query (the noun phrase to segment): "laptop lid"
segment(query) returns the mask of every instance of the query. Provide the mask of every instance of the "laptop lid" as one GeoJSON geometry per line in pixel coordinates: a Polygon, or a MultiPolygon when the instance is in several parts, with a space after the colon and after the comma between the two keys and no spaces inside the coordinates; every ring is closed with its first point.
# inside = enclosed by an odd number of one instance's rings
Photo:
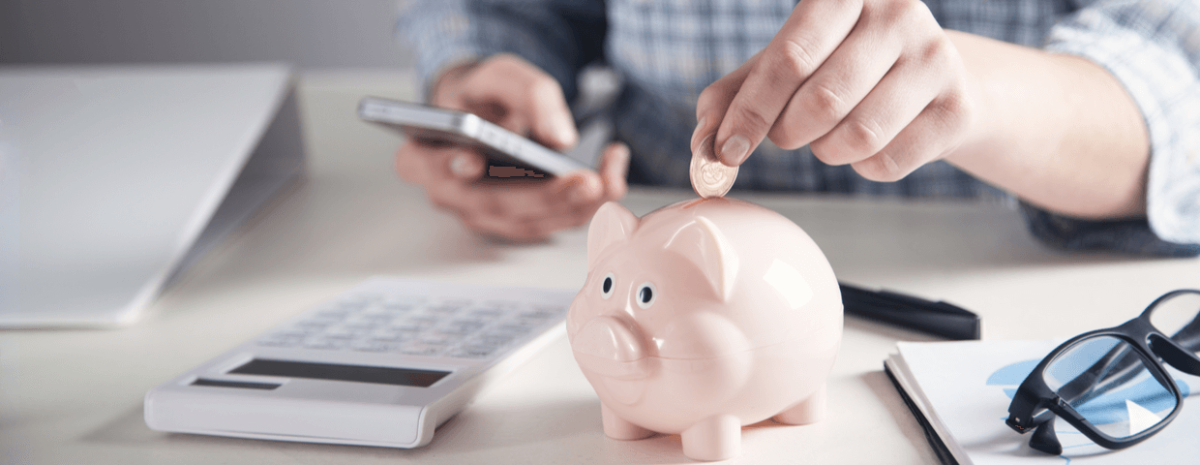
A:
{"type": "Polygon", "coordinates": [[[204,230],[290,93],[290,69],[281,65],[232,65],[226,66],[40,67],[0,67],[0,327],[73,326],[115,326],[134,322],[204,230]]]}

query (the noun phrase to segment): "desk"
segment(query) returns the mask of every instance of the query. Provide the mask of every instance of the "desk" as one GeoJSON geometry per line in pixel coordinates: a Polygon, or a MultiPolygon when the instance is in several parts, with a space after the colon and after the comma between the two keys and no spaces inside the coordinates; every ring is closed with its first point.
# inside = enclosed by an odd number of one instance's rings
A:
{"type": "MultiPolygon", "coordinates": [[[[432,210],[419,190],[399,182],[391,171],[391,156],[400,138],[356,120],[354,109],[360,96],[405,97],[413,94],[411,80],[392,75],[309,75],[301,84],[301,108],[311,162],[299,184],[182,275],[157,299],[145,320],[132,328],[108,331],[0,331],[0,463],[123,464],[151,463],[208,464],[336,463],[340,464],[685,463],[678,436],[662,436],[635,442],[613,441],[602,434],[598,400],[574,363],[564,337],[438,430],[431,445],[413,450],[303,444],[160,433],[149,430],[142,421],[142,397],[147,390],[375,274],[481,284],[579,288],[586,274],[585,230],[566,232],[543,245],[517,246],[490,243],[465,232],[452,217],[432,210]]],[[[1119,323],[1135,315],[1157,295],[1177,287],[1200,287],[1200,265],[1197,261],[1066,254],[1045,249],[1027,234],[1017,213],[1002,205],[766,195],[739,196],[774,209],[796,221],[822,246],[840,279],[868,286],[881,286],[953,302],[983,315],[984,339],[1052,338],[1119,323]]],[[[915,421],[881,370],[882,361],[898,340],[930,340],[922,335],[847,317],[842,349],[830,380],[830,418],[820,424],[795,427],[770,425],[745,428],[742,456],[729,463],[931,463],[937,461],[915,421]]],[[[638,215],[691,196],[690,192],[634,189],[624,203],[638,215]]]]}

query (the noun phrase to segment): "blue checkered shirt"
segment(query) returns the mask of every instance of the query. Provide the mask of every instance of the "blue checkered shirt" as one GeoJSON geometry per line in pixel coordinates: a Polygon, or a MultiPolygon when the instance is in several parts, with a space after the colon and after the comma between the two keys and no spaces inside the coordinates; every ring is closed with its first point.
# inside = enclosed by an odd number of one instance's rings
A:
{"type": "MultiPolygon", "coordinates": [[[[695,126],[695,104],[700,91],[766,46],[795,7],[795,0],[603,0],[420,0],[402,2],[396,31],[418,51],[420,74],[426,81],[449,65],[502,52],[518,54],[558,79],[569,99],[576,94],[576,74],[586,65],[601,59],[623,76],[625,86],[613,110],[617,136],[632,148],[630,183],[689,187],[689,138],[695,126]]],[[[1110,250],[1155,255],[1194,256],[1200,253],[1200,7],[1195,0],[925,0],[942,27],[1055,52],[1079,55],[1100,64],[1122,82],[1138,105],[1147,124],[1151,148],[1147,198],[1147,220],[1087,221],[1053,214],[1023,202],[1017,203],[1033,235],[1052,245],[1073,250],[1110,250]]],[[[734,188],[744,189],[917,197],[954,197],[1011,201],[1013,197],[941,161],[927,164],[898,182],[882,183],[864,179],[847,166],[827,166],[815,158],[807,147],[792,151],[780,149],[767,141],[742,165],[734,188]]]]}

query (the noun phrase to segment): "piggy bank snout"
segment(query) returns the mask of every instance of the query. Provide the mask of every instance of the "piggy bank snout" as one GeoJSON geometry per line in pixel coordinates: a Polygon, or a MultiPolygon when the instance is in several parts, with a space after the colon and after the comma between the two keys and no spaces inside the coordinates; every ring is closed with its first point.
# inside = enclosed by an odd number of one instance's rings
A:
{"type": "Polygon", "coordinates": [[[648,355],[644,344],[641,330],[636,324],[623,318],[605,315],[596,317],[584,323],[572,341],[575,357],[582,367],[597,374],[618,379],[637,379],[650,375],[648,355]]]}

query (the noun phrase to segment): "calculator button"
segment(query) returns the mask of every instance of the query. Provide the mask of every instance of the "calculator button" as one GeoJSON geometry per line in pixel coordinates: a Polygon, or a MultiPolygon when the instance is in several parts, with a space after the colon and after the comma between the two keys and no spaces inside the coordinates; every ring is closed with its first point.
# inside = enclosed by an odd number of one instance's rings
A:
{"type": "Polygon", "coordinates": [[[391,330],[378,330],[370,333],[370,339],[375,341],[396,342],[406,341],[414,338],[416,333],[391,330]]]}
{"type": "Polygon", "coordinates": [[[431,313],[442,315],[450,315],[455,313],[460,310],[463,306],[455,305],[447,305],[443,304],[441,305],[430,306],[425,309],[431,313]]]}
{"type": "Polygon", "coordinates": [[[495,331],[498,333],[504,333],[514,335],[524,334],[530,331],[533,325],[524,322],[518,321],[516,322],[511,322],[503,324],[497,327],[495,331]]]}
{"type": "Polygon", "coordinates": [[[333,339],[354,339],[367,332],[361,328],[343,325],[326,328],[321,334],[326,338],[333,339]]]}
{"type": "Polygon", "coordinates": [[[473,333],[481,329],[484,325],[480,323],[472,321],[456,321],[445,325],[440,326],[437,331],[442,334],[460,336],[465,336],[473,333]]]}
{"type": "Polygon", "coordinates": [[[347,342],[343,340],[329,339],[317,339],[313,340],[306,340],[302,346],[307,349],[326,350],[336,350],[344,348],[347,344],[347,342]]]}
{"type": "Polygon", "coordinates": [[[439,346],[423,344],[408,344],[399,348],[399,352],[406,355],[425,356],[435,356],[445,351],[446,347],[444,346],[439,346]]]}
{"type": "Polygon", "coordinates": [[[514,340],[517,336],[506,333],[490,333],[482,335],[476,340],[476,344],[492,346],[497,347],[506,345],[514,340]]]}
{"type": "Polygon", "coordinates": [[[497,348],[473,346],[457,348],[446,355],[450,357],[459,358],[479,359],[489,357],[497,348]]]}
{"type": "Polygon", "coordinates": [[[394,345],[383,342],[371,341],[356,341],[350,344],[350,349],[362,352],[387,352],[394,349],[394,345]]]}
{"type": "Polygon", "coordinates": [[[424,324],[411,322],[406,322],[399,325],[391,327],[397,330],[403,332],[421,332],[427,329],[433,325],[428,324],[424,324]]]}
{"type": "Polygon", "coordinates": [[[420,342],[427,345],[445,347],[453,344],[457,342],[456,339],[435,333],[420,338],[420,342]]]}
{"type": "Polygon", "coordinates": [[[356,321],[348,321],[341,323],[341,327],[362,332],[376,328],[380,325],[370,321],[354,320],[356,321]]]}

